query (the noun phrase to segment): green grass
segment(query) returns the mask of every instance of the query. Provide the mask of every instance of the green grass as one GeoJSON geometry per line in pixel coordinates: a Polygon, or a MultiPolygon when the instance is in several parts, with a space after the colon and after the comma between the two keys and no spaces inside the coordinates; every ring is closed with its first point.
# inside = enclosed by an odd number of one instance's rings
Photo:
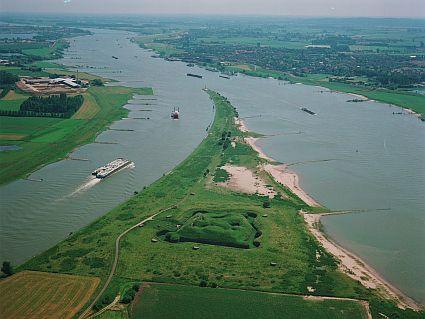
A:
{"type": "Polygon", "coordinates": [[[76,147],[94,140],[95,136],[115,120],[125,116],[128,112],[121,107],[135,94],[152,94],[152,89],[137,89],[122,87],[91,87],[85,94],[92,102],[91,107],[96,108],[97,112],[93,117],[85,119],[57,119],[33,117],[29,118],[19,117],[0,117],[0,144],[15,144],[23,148],[16,151],[0,152],[0,159],[2,166],[0,170],[0,184],[6,183],[25,176],[43,165],[54,162],[66,156],[70,151],[76,147]]]}
{"type": "Polygon", "coordinates": [[[217,168],[215,171],[213,180],[218,183],[219,182],[225,182],[229,179],[229,175],[227,171],[221,168],[217,168]]]}
{"type": "Polygon", "coordinates": [[[55,42],[52,46],[48,46],[47,44],[37,48],[22,49],[22,53],[26,55],[36,56],[43,59],[54,59],[60,57],[61,53],[61,49],[62,51],[64,49],[66,44],[66,40],[60,39],[55,42]]]}
{"type": "Polygon", "coordinates": [[[47,76],[50,74],[44,71],[32,71],[23,69],[20,67],[16,67],[4,66],[0,65],[0,70],[3,70],[18,76],[31,76],[38,77],[47,76]]]}
{"type": "MultiPolygon", "coordinates": [[[[271,208],[263,208],[264,197],[237,193],[213,185],[211,173],[228,161],[252,168],[262,161],[250,147],[241,142],[243,134],[236,129],[233,119],[237,114],[227,99],[214,92],[208,91],[216,106],[215,120],[208,135],[192,154],[173,170],[133,197],[55,246],[18,267],[18,270],[29,269],[100,277],[105,282],[114,256],[115,240],[124,230],[163,209],[173,206],[171,210],[159,215],[142,227],[135,228],[122,239],[120,247],[120,258],[113,280],[101,299],[107,304],[131,282],[149,281],[197,286],[201,285],[295,294],[309,294],[379,300],[373,290],[368,290],[339,271],[335,259],[321,247],[307,230],[303,219],[298,213],[299,209],[309,209],[306,205],[288,191],[272,181],[268,175],[263,178],[280,193],[288,195],[285,200],[278,196],[271,200],[271,208]],[[162,230],[176,230],[177,225],[192,225],[191,213],[196,211],[219,212],[228,213],[227,220],[239,220],[242,212],[256,212],[255,225],[262,232],[256,239],[260,243],[259,247],[247,249],[199,243],[199,250],[193,250],[194,242],[183,242],[173,243],[163,240],[152,242],[162,230]],[[223,149],[222,132],[230,132],[238,145],[223,149]],[[309,292],[309,287],[315,288],[315,292],[309,292]]],[[[224,228],[228,222],[218,221],[212,222],[215,214],[210,214],[206,224],[224,228]]],[[[382,303],[377,302],[373,311],[379,311],[382,303]]],[[[396,309],[391,303],[386,309],[396,309]]],[[[208,231],[205,235],[210,236],[212,232],[208,231]]],[[[237,235],[243,237],[244,231],[237,235]]]]}
{"type": "Polygon", "coordinates": [[[178,223],[184,223],[178,229],[166,233],[165,238],[171,242],[193,242],[241,248],[248,248],[253,247],[253,241],[257,233],[255,222],[256,213],[243,213],[235,211],[233,212],[217,212],[196,211],[192,212],[188,212],[189,217],[185,219],[181,219],[173,222],[178,223]]]}
{"type": "Polygon", "coordinates": [[[133,307],[131,318],[172,318],[176,319],[205,318],[235,318],[254,319],[258,318],[267,319],[275,318],[285,319],[294,318],[313,319],[329,318],[360,319],[367,318],[364,307],[355,301],[320,300],[306,300],[301,297],[257,292],[183,286],[179,285],[157,285],[153,284],[144,287],[139,300],[133,307]]]}

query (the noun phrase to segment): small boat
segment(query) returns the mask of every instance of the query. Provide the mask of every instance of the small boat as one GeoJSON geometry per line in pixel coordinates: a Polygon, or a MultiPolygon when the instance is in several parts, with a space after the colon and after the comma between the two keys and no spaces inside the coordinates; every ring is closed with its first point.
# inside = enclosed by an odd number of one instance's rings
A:
{"type": "Polygon", "coordinates": [[[112,58],[117,59],[119,58],[115,56],[111,56],[113,57],[112,58]]]}
{"type": "Polygon", "coordinates": [[[178,107],[176,111],[176,109],[175,107],[171,113],[171,118],[174,120],[179,119],[179,109],[178,107]]]}
{"type": "Polygon", "coordinates": [[[230,77],[225,75],[219,75],[220,78],[229,79],[230,79],[230,77]]]}
{"type": "Polygon", "coordinates": [[[316,113],[304,107],[301,107],[300,109],[305,112],[311,115],[316,115],[316,113]]]}
{"type": "Polygon", "coordinates": [[[187,73],[187,76],[191,77],[200,78],[202,79],[204,77],[201,75],[189,73],[187,73]]]}

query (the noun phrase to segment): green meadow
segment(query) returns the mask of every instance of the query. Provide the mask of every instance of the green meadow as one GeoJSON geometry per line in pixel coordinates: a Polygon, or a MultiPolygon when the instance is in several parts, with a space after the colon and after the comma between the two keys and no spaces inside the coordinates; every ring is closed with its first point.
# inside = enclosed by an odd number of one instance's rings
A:
{"type": "MultiPolygon", "coordinates": [[[[60,119],[33,117],[0,117],[0,145],[16,145],[22,148],[18,150],[0,152],[0,160],[3,164],[0,170],[0,184],[7,183],[15,179],[24,177],[40,167],[64,158],[70,151],[76,147],[94,140],[97,135],[115,120],[125,116],[127,112],[122,106],[135,94],[152,94],[152,89],[137,89],[122,87],[90,87],[83,95],[87,101],[71,119],[60,119]]],[[[0,107],[6,107],[2,100],[0,100],[0,107]]],[[[8,101],[13,103],[19,104],[18,100],[8,101]]]]}
{"type": "Polygon", "coordinates": [[[353,301],[327,300],[307,300],[300,296],[291,296],[280,294],[223,289],[203,288],[179,285],[146,284],[143,288],[137,303],[132,307],[131,318],[143,318],[148,319],[159,318],[190,319],[200,318],[209,319],[217,318],[274,319],[293,319],[304,318],[325,319],[329,318],[338,319],[366,319],[367,317],[364,307],[360,303],[353,301]]]}

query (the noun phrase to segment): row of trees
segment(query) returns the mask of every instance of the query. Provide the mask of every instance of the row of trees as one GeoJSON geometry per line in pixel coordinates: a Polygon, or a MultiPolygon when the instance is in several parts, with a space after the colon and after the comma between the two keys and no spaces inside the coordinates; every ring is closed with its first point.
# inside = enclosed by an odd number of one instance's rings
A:
{"type": "Polygon", "coordinates": [[[54,95],[47,97],[36,97],[34,96],[29,98],[22,103],[18,111],[8,110],[0,110],[0,116],[25,117],[44,117],[67,118],[71,117],[82,105],[84,101],[83,95],[70,96],[70,97],[65,94],[61,94],[59,95],[54,95]]]}
{"type": "Polygon", "coordinates": [[[34,96],[29,98],[22,103],[20,107],[20,111],[23,112],[50,113],[71,115],[76,112],[83,103],[84,100],[82,95],[73,96],[69,97],[65,94],[61,94],[59,95],[54,95],[47,97],[38,97],[34,96]]]}

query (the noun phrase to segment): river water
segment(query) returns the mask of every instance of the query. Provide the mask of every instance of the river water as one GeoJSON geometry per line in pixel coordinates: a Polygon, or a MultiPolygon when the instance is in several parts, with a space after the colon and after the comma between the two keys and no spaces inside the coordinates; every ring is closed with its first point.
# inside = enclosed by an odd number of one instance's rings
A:
{"type": "Polygon", "coordinates": [[[117,144],[92,143],[78,149],[71,156],[89,161],[64,160],[47,166],[31,175],[32,180],[44,179],[42,182],[20,180],[1,187],[0,261],[6,259],[19,263],[40,252],[92,221],[132,195],[133,191],[151,183],[186,157],[205,136],[205,129],[212,120],[213,114],[211,102],[201,89],[206,86],[226,95],[238,109],[250,129],[269,136],[260,141],[260,145],[268,155],[291,166],[300,176],[302,187],[321,203],[333,210],[369,210],[363,213],[325,217],[323,221],[326,231],[337,241],[363,258],[389,281],[420,302],[425,303],[425,227],[425,167],[425,141],[424,124],[411,115],[393,115],[399,108],[376,102],[349,103],[350,95],[329,92],[322,88],[300,85],[291,85],[277,80],[237,76],[227,79],[219,78],[218,74],[195,67],[191,68],[180,62],[171,62],[149,57],[153,54],[128,41],[132,34],[123,31],[95,30],[93,35],[72,39],[70,48],[61,63],[103,76],[116,79],[124,86],[152,86],[156,92],[151,106],[142,105],[146,97],[137,97],[126,106],[131,110],[128,118],[113,123],[112,128],[135,130],[131,131],[107,130],[98,136],[97,142],[112,142],[117,144]],[[90,171],[119,155],[135,161],[135,166],[100,182],[90,179],[90,171]],[[183,117],[178,121],[171,121],[169,117],[173,106],[179,106],[183,117]],[[300,110],[301,105],[317,112],[314,116],[300,110]],[[203,74],[203,79],[187,77],[188,72],[203,74]],[[133,119],[148,116],[150,120],[133,119]],[[152,109],[148,113],[141,109],[152,109]]]}

